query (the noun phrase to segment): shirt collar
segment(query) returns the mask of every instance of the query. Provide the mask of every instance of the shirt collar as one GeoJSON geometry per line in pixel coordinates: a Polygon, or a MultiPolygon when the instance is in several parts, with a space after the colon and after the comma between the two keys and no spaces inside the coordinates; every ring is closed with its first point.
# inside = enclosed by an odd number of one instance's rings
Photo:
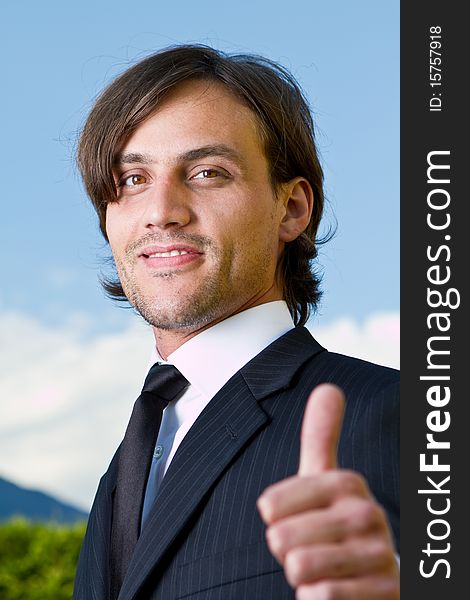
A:
{"type": "Polygon", "coordinates": [[[189,340],[168,356],[167,361],[162,361],[155,349],[152,359],[154,363],[158,361],[172,363],[199,392],[210,400],[236,372],[270,344],[295,326],[285,301],[274,301],[251,308],[236,314],[203,331],[189,340]]]}

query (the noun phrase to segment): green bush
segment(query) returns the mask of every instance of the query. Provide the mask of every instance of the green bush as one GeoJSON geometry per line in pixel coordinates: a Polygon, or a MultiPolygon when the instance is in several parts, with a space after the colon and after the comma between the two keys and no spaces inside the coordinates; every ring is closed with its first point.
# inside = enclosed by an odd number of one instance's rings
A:
{"type": "Polygon", "coordinates": [[[69,526],[30,523],[24,520],[14,520],[0,525],[0,600],[70,600],[73,588],[73,582],[80,546],[85,530],[85,523],[69,526]]]}

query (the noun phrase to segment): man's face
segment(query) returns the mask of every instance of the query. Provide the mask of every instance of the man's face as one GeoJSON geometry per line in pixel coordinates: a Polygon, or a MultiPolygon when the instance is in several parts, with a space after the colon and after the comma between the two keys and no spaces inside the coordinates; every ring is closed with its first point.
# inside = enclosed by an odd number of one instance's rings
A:
{"type": "Polygon", "coordinates": [[[279,225],[285,214],[284,202],[275,198],[269,179],[268,168],[253,113],[222,85],[201,81],[192,81],[179,86],[132,135],[120,151],[115,170],[119,198],[107,206],[106,230],[123,288],[129,300],[149,323],[161,330],[185,329],[195,331],[246,308],[283,297],[275,278],[277,261],[283,246],[279,238],[279,225]]]}

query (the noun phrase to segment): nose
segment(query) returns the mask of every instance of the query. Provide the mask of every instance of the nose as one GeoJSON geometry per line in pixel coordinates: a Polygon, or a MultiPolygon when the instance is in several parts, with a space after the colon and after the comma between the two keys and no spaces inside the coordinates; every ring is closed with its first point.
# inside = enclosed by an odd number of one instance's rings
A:
{"type": "Polygon", "coordinates": [[[187,196],[187,192],[181,184],[168,177],[155,182],[148,194],[146,199],[145,208],[143,216],[144,222],[144,226],[148,229],[156,228],[163,229],[185,227],[191,220],[191,213],[187,196]]]}

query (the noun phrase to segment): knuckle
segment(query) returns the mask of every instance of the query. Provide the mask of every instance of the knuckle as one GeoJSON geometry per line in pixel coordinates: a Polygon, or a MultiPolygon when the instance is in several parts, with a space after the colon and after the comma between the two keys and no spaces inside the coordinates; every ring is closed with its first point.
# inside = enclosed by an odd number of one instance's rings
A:
{"type": "Polygon", "coordinates": [[[382,506],[377,503],[375,503],[376,512],[377,524],[386,526],[388,529],[388,518],[385,510],[382,506]]]}
{"type": "Polygon", "coordinates": [[[307,585],[309,586],[299,586],[296,590],[295,596],[295,600],[317,600],[318,597],[316,593],[316,586],[307,585]]]}
{"type": "Polygon", "coordinates": [[[335,600],[336,597],[334,585],[331,581],[325,581],[319,583],[316,587],[316,591],[315,600],[335,600]]]}
{"type": "Polygon", "coordinates": [[[376,556],[385,560],[389,559],[392,554],[393,557],[393,551],[388,540],[381,538],[376,541],[375,548],[375,552],[376,556]]]}
{"type": "Polygon", "coordinates": [[[316,596],[315,597],[315,593],[312,589],[311,586],[300,586],[296,588],[295,596],[295,600],[315,600],[316,596]]]}
{"type": "Polygon", "coordinates": [[[272,552],[278,556],[282,556],[287,550],[289,546],[289,533],[286,527],[281,524],[274,524],[269,527],[266,532],[267,539],[269,547],[272,552]]]}
{"type": "Polygon", "coordinates": [[[258,506],[263,517],[265,519],[270,523],[275,519],[279,511],[279,504],[278,495],[275,490],[268,488],[258,500],[258,506]]]}
{"type": "Polygon", "coordinates": [[[356,472],[351,470],[344,470],[339,472],[339,475],[341,479],[338,483],[339,483],[342,493],[346,495],[356,495],[360,496],[364,495],[367,491],[367,485],[363,476],[356,472]]]}
{"type": "Polygon", "coordinates": [[[308,558],[302,549],[293,549],[287,553],[284,566],[286,578],[292,587],[296,587],[304,582],[308,566],[308,558]]]}
{"type": "Polygon", "coordinates": [[[354,531],[361,532],[375,528],[381,520],[381,510],[376,503],[371,500],[364,500],[357,503],[353,515],[351,515],[351,522],[354,531]]]}
{"type": "Polygon", "coordinates": [[[395,558],[393,550],[388,540],[382,538],[375,541],[374,545],[371,548],[371,557],[378,566],[383,567],[387,567],[390,565],[394,566],[395,562],[395,558]]]}

